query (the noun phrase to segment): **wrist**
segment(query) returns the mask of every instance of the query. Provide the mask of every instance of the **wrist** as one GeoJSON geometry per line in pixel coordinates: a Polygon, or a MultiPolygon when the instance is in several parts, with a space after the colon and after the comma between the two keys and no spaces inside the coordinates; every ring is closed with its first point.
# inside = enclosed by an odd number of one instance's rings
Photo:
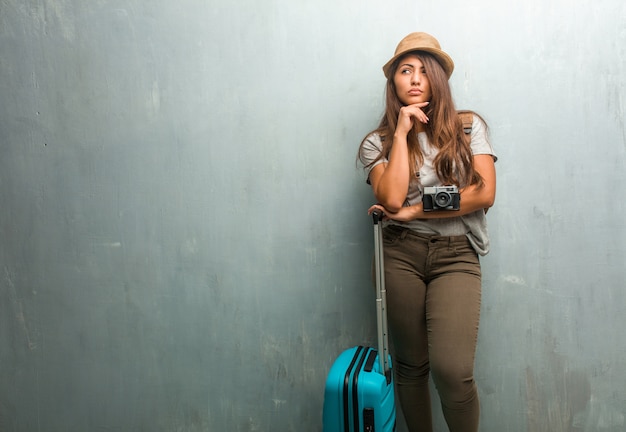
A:
{"type": "Polygon", "coordinates": [[[402,143],[406,144],[407,142],[407,135],[405,134],[398,133],[396,132],[393,137],[393,143],[395,144],[402,143]]]}
{"type": "Polygon", "coordinates": [[[408,130],[406,131],[402,129],[396,129],[393,136],[394,143],[398,142],[402,142],[406,143],[407,141],[407,137],[409,132],[408,130]]]}
{"type": "Polygon", "coordinates": [[[424,217],[423,205],[421,202],[415,205],[414,204],[413,215],[413,219],[423,219],[424,217]]]}
{"type": "Polygon", "coordinates": [[[394,214],[390,215],[391,218],[402,222],[409,222],[416,219],[419,219],[422,213],[422,209],[421,204],[412,205],[407,207],[402,207],[399,211],[394,214]]]}

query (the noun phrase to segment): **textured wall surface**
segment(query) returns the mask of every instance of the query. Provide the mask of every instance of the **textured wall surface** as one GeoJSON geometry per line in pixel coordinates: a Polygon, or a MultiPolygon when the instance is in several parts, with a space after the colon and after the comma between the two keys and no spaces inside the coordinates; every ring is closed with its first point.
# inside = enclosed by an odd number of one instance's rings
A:
{"type": "MultiPolygon", "coordinates": [[[[365,212],[373,197],[354,161],[359,140],[375,126],[382,111],[384,77],[380,69],[402,36],[417,29],[434,33],[458,65],[451,80],[458,107],[476,109],[488,120],[498,159],[498,201],[489,214],[493,250],[484,260],[484,300],[476,373],[482,399],[482,430],[488,432],[623,431],[626,427],[626,339],[624,185],[626,181],[626,4],[620,0],[582,1],[401,1],[159,0],[0,0],[0,431],[320,431],[324,379],[335,356],[350,345],[374,343],[374,306],[369,274],[372,245],[371,223],[365,212]]],[[[446,430],[439,413],[436,430],[446,430]]]]}

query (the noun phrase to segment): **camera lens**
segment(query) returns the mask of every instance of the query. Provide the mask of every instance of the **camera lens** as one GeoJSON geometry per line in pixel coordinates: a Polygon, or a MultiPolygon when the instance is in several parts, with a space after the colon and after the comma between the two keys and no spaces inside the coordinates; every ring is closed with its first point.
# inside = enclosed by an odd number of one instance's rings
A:
{"type": "Polygon", "coordinates": [[[435,202],[438,207],[447,207],[451,204],[452,198],[450,194],[446,192],[438,192],[435,196],[435,202]]]}

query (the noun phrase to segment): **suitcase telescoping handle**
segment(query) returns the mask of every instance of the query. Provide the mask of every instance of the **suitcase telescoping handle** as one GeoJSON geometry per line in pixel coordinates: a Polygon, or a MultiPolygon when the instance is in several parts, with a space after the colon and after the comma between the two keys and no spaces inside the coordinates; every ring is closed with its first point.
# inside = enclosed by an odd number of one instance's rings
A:
{"type": "Polygon", "coordinates": [[[391,383],[391,374],[389,362],[388,329],[384,265],[382,219],[383,213],[376,211],[372,213],[374,227],[375,271],[376,301],[378,338],[378,356],[380,365],[380,369],[386,377],[388,383],[391,383]]]}

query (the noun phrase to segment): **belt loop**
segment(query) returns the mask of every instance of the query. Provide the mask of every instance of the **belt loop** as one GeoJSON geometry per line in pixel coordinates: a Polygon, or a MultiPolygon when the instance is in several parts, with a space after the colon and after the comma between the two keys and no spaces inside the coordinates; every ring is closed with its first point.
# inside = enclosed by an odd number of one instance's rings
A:
{"type": "Polygon", "coordinates": [[[400,239],[403,240],[406,238],[409,232],[409,230],[410,229],[406,228],[404,229],[403,229],[400,235],[400,239]]]}
{"type": "Polygon", "coordinates": [[[449,240],[449,250],[455,254],[456,255],[458,255],[457,249],[456,245],[457,246],[456,242],[454,241],[452,237],[450,237],[449,240]]]}

